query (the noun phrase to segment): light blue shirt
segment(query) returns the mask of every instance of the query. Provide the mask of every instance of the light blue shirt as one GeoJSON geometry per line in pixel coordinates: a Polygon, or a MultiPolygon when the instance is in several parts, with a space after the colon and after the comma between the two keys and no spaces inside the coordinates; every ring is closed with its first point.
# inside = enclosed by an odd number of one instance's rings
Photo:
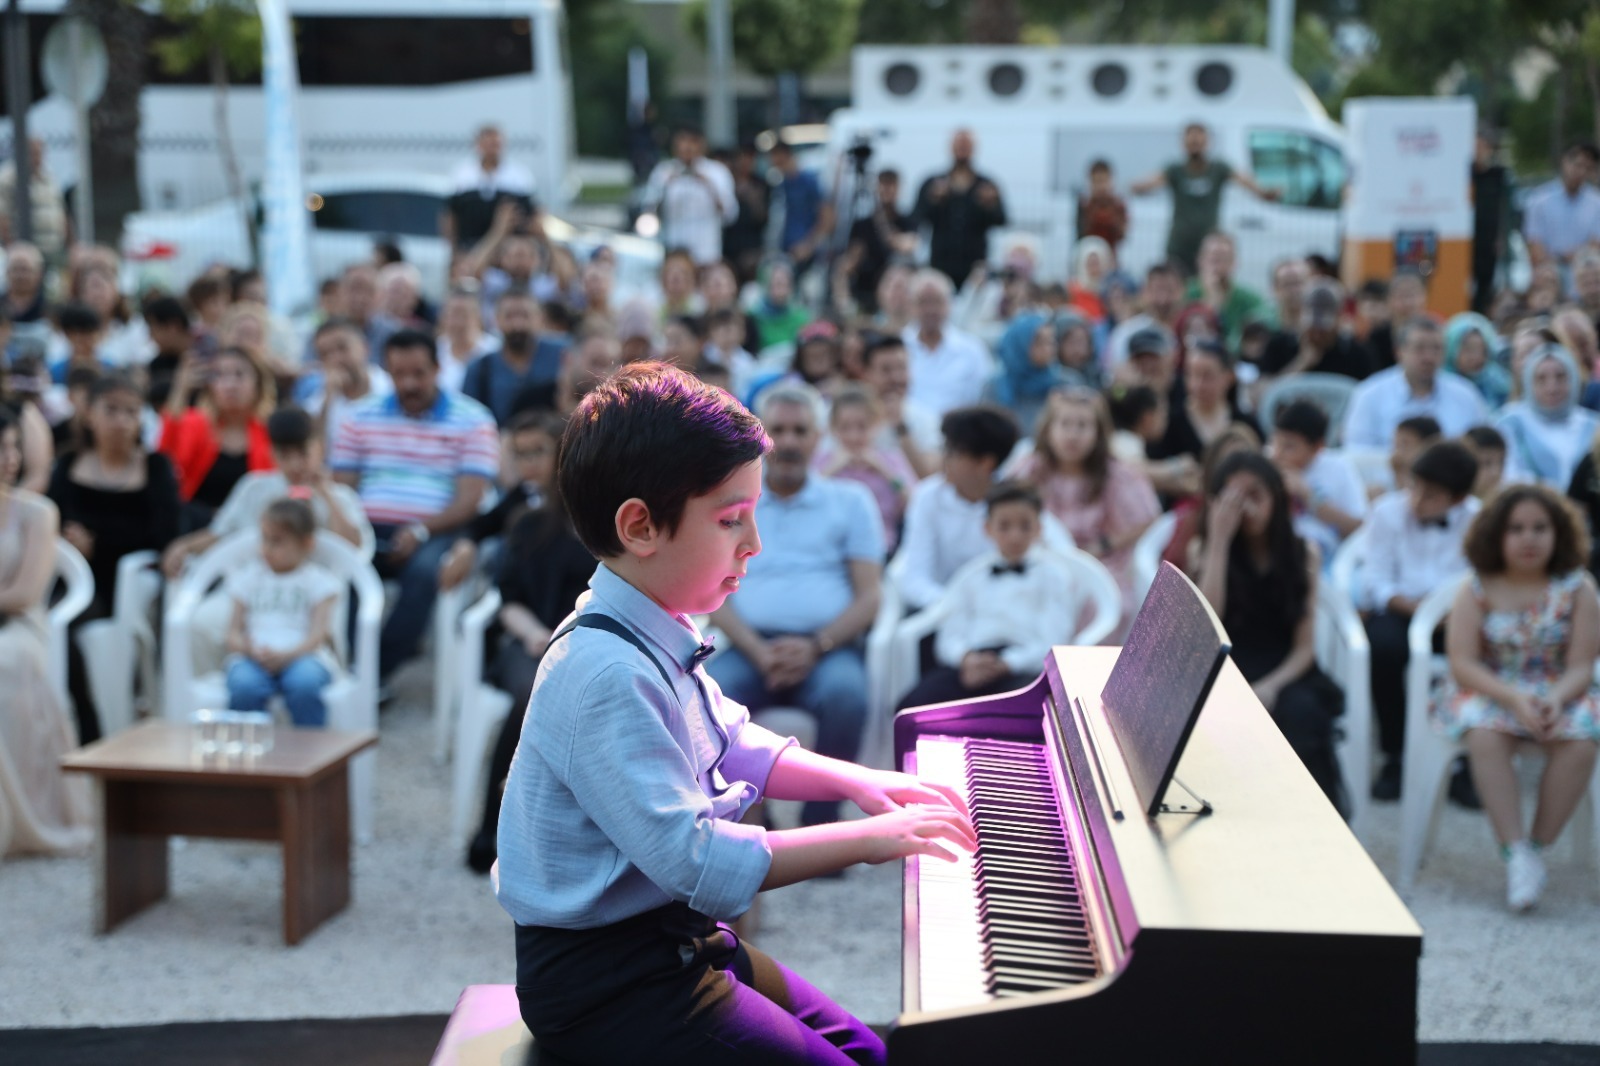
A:
{"type": "Polygon", "coordinates": [[[1408,418],[1427,415],[1437,420],[1445,438],[1457,437],[1472,427],[1489,423],[1489,413],[1481,393],[1469,382],[1460,376],[1441,370],[1436,376],[1432,392],[1422,397],[1414,396],[1401,367],[1395,366],[1372,375],[1356,387],[1346,413],[1343,440],[1344,446],[1388,449],[1392,446],[1394,432],[1399,423],[1408,418]]]}
{"type": "Polygon", "coordinates": [[[1527,240],[1538,242],[1551,256],[1565,260],[1588,243],[1600,242],[1600,191],[1587,183],[1580,186],[1576,196],[1569,195],[1558,178],[1538,187],[1529,195],[1525,211],[1523,231],[1527,240]]]}
{"type": "Polygon", "coordinates": [[[505,790],[498,831],[498,860],[492,878],[497,900],[518,924],[577,929],[609,925],[677,900],[712,918],[731,919],[747,910],[771,866],[765,829],[737,821],[759,797],[778,755],[793,742],[750,722],[747,708],[725,697],[702,668],[686,669],[702,638],[690,620],[670,614],[602,563],[578,603],[577,613],[603,612],[638,634],[673,679],[671,689],[644,655],[613,633],[577,628],[550,647],[540,666],[505,790]]]}
{"type": "Polygon", "coordinates": [[[863,560],[882,565],[885,555],[882,519],[868,489],[858,482],[810,474],[800,491],[785,499],[766,489],[756,504],[755,517],[762,542],[761,553],[750,559],[740,590],[727,601],[742,619],[759,632],[809,634],[827,625],[844,612],[856,595],[849,570],[851,561],[863,560]]]}

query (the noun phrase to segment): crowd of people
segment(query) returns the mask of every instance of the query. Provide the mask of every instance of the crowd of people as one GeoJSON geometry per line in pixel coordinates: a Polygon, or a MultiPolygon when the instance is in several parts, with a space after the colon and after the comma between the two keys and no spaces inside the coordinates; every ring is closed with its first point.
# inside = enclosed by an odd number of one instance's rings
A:
{"type": "MultiPolygon", "coordinates": [[[[498,797],[541,655],[595,570],[553,486],[565,418],[623,363],[665,361],[729,392],[756,413],[773,445],[755,513],[763,545],[739,588],[711,618],[727,645],[707,668],[729,697],[752,709],[797,705],[817,718],[817,752],[848,760],[859,753],[869,711],[864,646],[888,572],[908,610],[958,604],[924,649],[922,672],[901,706],[1003,690],[1036,672],[1045,648],[1074,640],[1088,604],[1061,555],[1075,546],[1103,564],[1124,594],[1119,634],[1137,607],[1133,551],[1165,511],[1175,516],[1165,557],[1189,572],[1228,627],[1237,664],[1332,803],[1348,809],[1334,751],[1343,694],[1316,666],[1311,629],[1318,586],[1345,543],[1363,537],[1360,586],[1349,590],[1367,621],[1382,760],[1373,798],[1400,796],[1409,620],[1428,591],[1471,571],[1444,639],[1455,684],[1438,717],[1468,752],[1451,796],[1486,808],[1507,860],[1510,904],[1530,907],[1543,887],[1541,859],[1585,789],[1600,738],[1593,670],[1600,640],[1589,531],[1600,518],[1600,214],[1592,148],[1578,145],[1528,215],[1535,266],[1529,288],[1476,293],[1486,313],[1430,314],[1452,298],[1407,269],[1347,291],[1324,256],[1283,257],[1260,294],[1234,277],[1235,240],[1216,226],[1222,184],[1273,194],[1208,154],[1204,128],[1187,129],[1182,160],[1128,192],[1167,190],[1175,201],[1169,256],[1133,278],[1117,262],[1128,219],[1109,166],[1096,164],[1067,278],[1043,277],[1035,248],[989,239],[1005,223],[1004,182],[976,170],[976,138],[956,132],[949,171],[923,181],[910,214],[899,212],[899,175],[880,170],[875,204],[830,256],[831,204],[789,151],[773,152],[770,184],[741,152],[724,168],[687,129],[652,177],[666,241],[658,300],[615,301],[608,254],[582,261],[546,235],[488,128],[451,204],[452,276],[438,305],[392,244],[326,280],[312,318],[287,322],[268,312],[258,272],[216,268],[177,292],[124,292],[112,250],[72,244],[55,265],[33,245],[10,243],[0,312],[0,621],[0,679],[12,695],[0,717],[0,851],[80,846],[84,806],[53,767],[56,754],[101,732],[87,665],[72,656],[69,710],[47,684],[42,616],[55,535],[84,555],[95,578],[95,600],[78,625],[112,616],[120,559],[155,550],[168,581],[227,535],[259,531],[262,559],[225,582],[205,649],[241,708],[281,696],[298,724],[325,721],[317,691],[339,667],[329,616],[338,584],[307,559],[318,528],[362,548],[395,589],[378,656],[384,681],[419,652],[438,591],[482,576],[503,598],[490,675],[514,697],[468,862],[483,870],[494,860],[498,797]],[[1509,760],[1516,740],[1538,741],[1551,755],[1531,828],[1519,816],[1509,760]],[[1321,400],[1288,393],[1314,373],[1321,400]]],[[[835,818],[836,803],[808,803],[807,825],[835,818]]]]}

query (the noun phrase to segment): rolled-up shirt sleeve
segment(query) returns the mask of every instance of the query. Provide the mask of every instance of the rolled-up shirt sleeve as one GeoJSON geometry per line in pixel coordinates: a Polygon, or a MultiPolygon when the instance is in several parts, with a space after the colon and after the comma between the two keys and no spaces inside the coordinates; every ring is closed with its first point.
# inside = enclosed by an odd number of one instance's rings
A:
{"type": "Polygon", "coordinates": [[[746,707],[722,694],[715,681],[702,671],[705,687],[714,702],[716,713],[728,733],[729,746],[721,765],[724,777],[730,781],[743,781],[752,784],[763,794],[773,765],[786,748],[799,744],[796,738],[782,736],[753,722],[746,707]]]}
{"type": "Polygon", "coordinates": [[[551,767],[585,813],[627,859],[666,894],[713,918],[735,918],[749,908],[771,865],[771,853],[763,828],[716,817],[684,747],[668,728],[674,696],[652,680],[620,663],[599,672],[584,688],[579,698],[552,713],[539,745],[551,767]]]}

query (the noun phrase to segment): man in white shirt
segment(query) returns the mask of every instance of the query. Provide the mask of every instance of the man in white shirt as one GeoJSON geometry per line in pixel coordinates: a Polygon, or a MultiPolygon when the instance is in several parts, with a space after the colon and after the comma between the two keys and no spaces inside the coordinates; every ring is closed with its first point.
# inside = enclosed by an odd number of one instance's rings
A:
{"type": "Polygon", "coordinates": [[[1559,176],[1534,190],[1527,199],[1523,228],[1531,261],[1536,266],[1553,261],[1562,271],[1564,291],[1571,292],[1571,267],[1577,254],[1587,248],[1600,247],[1600,192],[1590,184],[1600,163],[1600,152],[1592,143],[1578,143],[1568,148],[1561,160],[1559,176]]]}
{"type": "Polygon", "coordinates": [[[1405,674],[1409,656],[1409,626],[1414,612],[1427,594],[1462,574],[1468,567],[1462,548],[1468,526],[1481,506],[1470,494],[1477,476],[1477,461],[1466,447],[1457,441],[1442,441],[1427,448],[1413,463],[1411,488],[1386,494],[1374,503],[1367,521],[1366,552],[1358,589],[1353,591],[1358,605],[1368,611],[1365,622],[1370,644],[1372,697],[1385,763],[1373,788],[1373,799],[1392,800],[1399,798],[1406,722],[1405,674]]]}
{"type": "Polygon", "coordinates": [[[532,223],[536,212],[533,177],[525,167],[504,158],[504,139],[501,130],[493,124],[486,124],[478,130],[475,141],[476,157],[463,162],[452,174],[453,191],[440,222],[441,235],[460,251],[469,250],[489,232],[500,204],[508,199],[517,205],[520,225],[532,223]]]}
{"type": "Polygon", "coordinates": [[[863,353],[864,382],[875,391],[885,413],[876,444],[881,450],[901,452],[919,478],[930,476],[939,470],[942,441],[939,418],[909,398],[910,372],[909,356],[902,337],[884,333],[868,342],[863,353]]]}
{"type": "Polygon", "coordinates": [[[1457,437],[1473,426],[1488,423],[1489,413],[1481,393],[1467,380],[1441,369],[1444,361],[1444,337],[1438,322],[1420,317],[1409,320],[1400,331],[1397,365],[1370,376],[1354,390],[1346,415],[1343,443],[1347,447],[1389,449],[1396,426],[1404,419],[1424,414],[1437,420],[1445,437],[1457,437]]]}
{"type": "Polygon", "coordinates": [[[706,142],[703,134],[693,128],[682,128],[673,136],[673,158],[658,164],[648,182],[647,201],[659,204],[661,244],[668,249],[680,247],[687,249],[697,265],[703,266],[721,259],[722,229],[738,217],[739,206],[731,173],[725,165],[705,157],[706,142]]]}
{"type": "Polygon", "coordinates": [[[987,349],[974,337],[949,325],[953,289],[950,280],[937,270],[925,269],[915,274],[910,285],[915,317],[901,334],[910,358],[911,378],[908,397],[939,417],[954,409],[978,403],[993,369],[993,361],[987,349]]]}

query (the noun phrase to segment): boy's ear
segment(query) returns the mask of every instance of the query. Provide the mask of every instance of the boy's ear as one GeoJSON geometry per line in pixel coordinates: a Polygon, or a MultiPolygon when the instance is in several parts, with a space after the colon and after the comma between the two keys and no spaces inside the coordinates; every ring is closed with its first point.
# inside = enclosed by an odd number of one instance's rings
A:
{"type": "Polygon", "coordinates": [[[661,533],[654,523],[648,507],[641,499],[634,497],[624,501],[619,507],[614,518],[616,533],[625,553],[641,558],[646,558],[656,553],[661,539],[661,533]]]}

